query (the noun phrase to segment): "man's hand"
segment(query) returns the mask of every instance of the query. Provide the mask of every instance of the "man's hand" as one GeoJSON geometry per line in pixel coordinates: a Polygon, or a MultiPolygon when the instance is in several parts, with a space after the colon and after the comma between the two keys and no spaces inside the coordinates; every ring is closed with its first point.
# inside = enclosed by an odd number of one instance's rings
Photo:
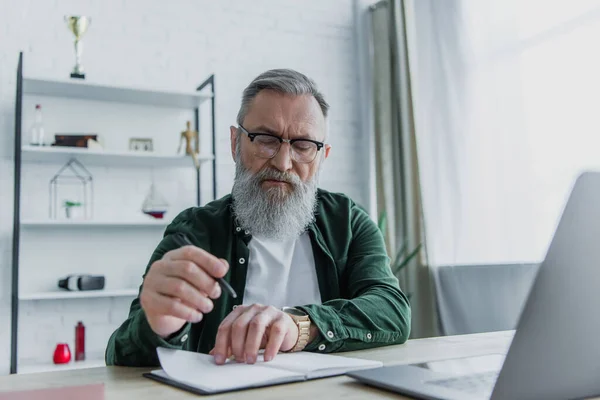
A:
{"type": "Polygon", "coordinates": [[[239,306],[224,319],[218,329],[215,346],[210,354],[214,355],[216,364],[224,364],[227,358],[233,355],[237,361],[252,364],[256,362],[259,349],[265,349],[264,360],[269,361],[273,359],[278,351],[288,351],[294,347],[298,339],[299,334],[297,325],[288,314],[272,306],[255,304],[250,306],[239,306]]]}
{"type": "Polygon", "coordinates": [[[166,253],[161,260],[154,262],[145,277],[140,298],[141,305],[151,328],[158,335],[164,338],[178,331],[187,322],[198,322],[213,309],[213,303],[211,299],[217,299],[221,294],[221,289],[215,278],[224,277],[229,267],[227,262],[195,246],[185,246],[166,253]]]}

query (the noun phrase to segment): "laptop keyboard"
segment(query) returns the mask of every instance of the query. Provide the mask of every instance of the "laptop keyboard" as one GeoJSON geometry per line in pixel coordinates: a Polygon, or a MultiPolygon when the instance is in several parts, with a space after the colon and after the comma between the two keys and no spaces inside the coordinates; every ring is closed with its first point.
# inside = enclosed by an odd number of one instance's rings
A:
{"type": "Polygon", "coordinates": [[[474,394],[482,394],[491,392],[491,391],[498,376],[498,371],[493,371],[489,372],[443,379],[429,381],[425,382],[427,383],[463,392],[474,394]]]}

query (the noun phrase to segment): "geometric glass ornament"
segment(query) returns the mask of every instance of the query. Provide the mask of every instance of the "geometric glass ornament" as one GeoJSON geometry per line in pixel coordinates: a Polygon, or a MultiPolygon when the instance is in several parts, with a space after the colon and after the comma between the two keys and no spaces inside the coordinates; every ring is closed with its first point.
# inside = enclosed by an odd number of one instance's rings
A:
{"type": "Polygon", "coordinates": [[[49,182],[50,200],[50,207],[49,211],[51,219],[58,219],[62,217],[70,219],[91,219],[93,212],[93,176],[77,159],[73,158],[63,165],[49,182]]]}
{"type": "Polygon", "coordinates": [[[156,188],[155,184],[152,183],[144,201],[142,207],[142,212],[157,219],[162,219],[167,211],[169,204],[164,197],[156,188]]]}

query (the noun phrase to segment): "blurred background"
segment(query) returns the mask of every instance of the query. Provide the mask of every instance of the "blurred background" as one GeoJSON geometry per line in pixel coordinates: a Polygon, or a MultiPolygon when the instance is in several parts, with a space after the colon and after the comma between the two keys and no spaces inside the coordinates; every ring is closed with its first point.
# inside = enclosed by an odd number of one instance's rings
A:
{"type": "Polygon", "coordinates": [[[242,90],[254,77],[270,68],[294,68],[315,80],[331,106],[329,123],[332,152],[321,174],[321,188],[347,194],[368,211],[383,233],[392,267],[413,306],[412,338],[514,329],[536,271],[545,253],[576,175],[600,167],[599,58],[600,4],[597,0],[385,0],[381,1],[349,0],[306,1],[278,0],[174,0],[170,2],[131,0],[0,0],[0,373],[100,366],[108,337],[126,317],[151,254],[170,220],[185,208],[207,203],[230,192],[235,170],[229,147],[229,126],[235,123],[242,90]],[[75,327],[80,320],[85,326],[86,360],[56,367],[51,359],[58,342],[75,348],[75,327]],[[106,278],[102,291],[72,293],[58,290],[57,281],[71,274],[94,274],[106,278]],[[74,75],[77,35],[82,69],[74,75]],[[64,16],[86,16],[69,25],[64,16]],[[188,139],[194,154],[185,154],[188,139]]]}

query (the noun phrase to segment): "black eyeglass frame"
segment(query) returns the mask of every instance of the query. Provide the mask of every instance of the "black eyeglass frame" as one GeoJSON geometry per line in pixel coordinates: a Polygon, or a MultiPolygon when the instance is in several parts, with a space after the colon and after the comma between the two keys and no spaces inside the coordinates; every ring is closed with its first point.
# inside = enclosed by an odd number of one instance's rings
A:
{"type": "MultiPolygon", "coordinates": [[[[265,159],[271,159],[275,157],[278,153],[281,148],[281,144],[285,142],[290,144],[291,148],[295,142],[311,142],[317,146],[317,151],[314,158],[311,160],[303,163],[310,163],[314,161],[319,151],[325,146],[324,142],[304,138],[292,139],[284,139],[278,136],[272,134],[264,133],[254,133],[250,132],[239,123],[239,129],[247,135],[252,143],[256,137],[261,136],[271,137],[277,139],[280,143],[279,149],[270,157],[265,159]]],[[[295,160],[301,162],[301,161],[295,160]]]]}

